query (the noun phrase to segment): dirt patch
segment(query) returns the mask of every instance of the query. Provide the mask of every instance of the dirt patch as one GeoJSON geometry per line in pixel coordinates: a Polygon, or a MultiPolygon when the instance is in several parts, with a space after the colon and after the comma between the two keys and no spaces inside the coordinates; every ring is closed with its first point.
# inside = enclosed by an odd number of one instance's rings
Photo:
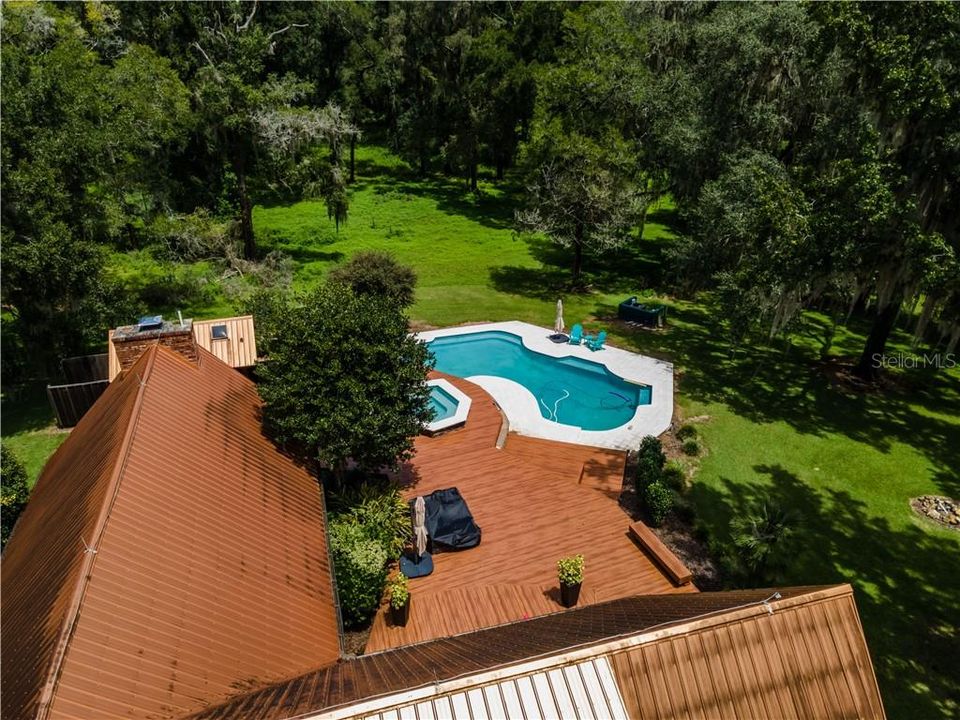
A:
{"type": "Polygon", "coordinates": [[[345,656],[361,655],[363,654],[371,632],[372,622],[367,627],[355,630],[349,630],[344,632],[344,652],[345,656]]]}
{"type": "Polygon", "coordinates": [[[705,591],[722,589],[722,580],[718,566],[709,553],[706,546],[696,538],[693,527],[675,513],[671,513],[660,527],[654,527],[632,485],[626,481],[619,502],[632,519],[644,522],[683,563],[692,573],[694,582],[699,589],[705,591]]]}

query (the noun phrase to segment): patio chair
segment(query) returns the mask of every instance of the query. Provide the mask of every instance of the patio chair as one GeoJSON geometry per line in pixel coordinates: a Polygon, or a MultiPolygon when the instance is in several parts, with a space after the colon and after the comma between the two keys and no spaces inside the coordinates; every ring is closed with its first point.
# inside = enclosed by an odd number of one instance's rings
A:
{"type": "Polygon", "coordinates": [[[607,335],[606,331],[600,331],[596,338],[588,339],[586,343],[589,349],[593,351],[601,350],[602,349],[607,335]]]}
{"type": "Polygon", "coordinates": [[[583,331],[582,325],[578,323],[574,325],[571,331],[569,340],[569,344],[580,345],[582,341],[583,331]]]}

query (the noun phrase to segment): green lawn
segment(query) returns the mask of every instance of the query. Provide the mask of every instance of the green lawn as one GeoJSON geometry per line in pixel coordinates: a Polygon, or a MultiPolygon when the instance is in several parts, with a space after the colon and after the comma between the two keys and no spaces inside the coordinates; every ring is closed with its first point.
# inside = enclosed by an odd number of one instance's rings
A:
{"type": "MultiPolygon", "coordinates": [[[[791,348],[759,346],[730,354],[715,312],[706,301],[679,301],[663,295],[662,253],[672,240],[673,211],[667,204],[653,211],[639,243],[629,249],[585,261],[595,291],[581,296],[563,295],[568,325],[580,321],[611,331],[611,343],[674,361],[678,372],[678,402],[686,416],[709,415],[701,429],[707,448],[691,494],[700,520],[714,537],[725,538],[730,519],[758,500],[772,498],[801,512],[806,543],[786,578],[792,584],[850,582],[857,588],[857,599],[890,717],[948,717],[960,714],[960,681],[956,649],[960,644],[960,533],[941,530],[912,516],[907,499],[927,492],[960,497],[960,372],[914,371],[900,375],[893,389],[867,396],[838,390],[815,365],[818,347],[813,337],[797,336],[791,348]],[[613,321],[620,298],[637,293],[664,298],[670,305],[670,330],[661,334],[631,330],[613,321]]],[[[567,278],[568,254],[544,242],[516,238],[511,227],[517,189],[484,183],[477,199],[455,181],[414,179],[402,163],[377,148],[361,148],[348,223],[337,232],[320,202],[256,208],[254,221],[261,250],[282,249],[296,263],[295,286],[302,289],[319,282],[333,265],[362,248],[388,249],[419,272],[419,282],[412,320],[438,326],[470,321],[519,319],[551,326],[554,306],[567,278]]],[[[229,312],[229,303],[211,286],[200,303],[182,309],[199,318],[229,312]]],[[[44,446],[35,427],[17,442],[34,469],[59,435],[44,446]]],[[[834,353],[854,355],[866,329],[856,324],[836,334],[834,353]]],[[[142,256],[128,256],[116,266],[131,278],[154,271],[142,256]]],[[[900,333],[893,347],[907,350],[909,338],[900,333]]],[[[208,277],[207,269],[194,267],[179,272],[208,277]]],[[[812,329],[825,321],[821,316],[808,315],[812,329]]]]}
{"type": "Polygon", "coordinates": [[[56,428],[54,415],[47,400],[44,383],[33,383],[21,389],[12,397],[4,394],[0,411],[2,422],[3,443],[23,462],[28,476],[28,483],[32,487],[47,460],[66,438],[68,433],[56,428]]]}

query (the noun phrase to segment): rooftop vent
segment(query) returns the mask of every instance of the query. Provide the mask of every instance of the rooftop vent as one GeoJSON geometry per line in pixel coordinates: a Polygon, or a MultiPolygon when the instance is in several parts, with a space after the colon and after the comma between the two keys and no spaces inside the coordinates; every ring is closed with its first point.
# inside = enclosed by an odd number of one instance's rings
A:
{"type": "Polygon", "coordinates": [[[153,316],[144,316],[139,319],[138,324],[138,331],[141,332],[153,330],[160,330],[163,326],[163,319],[162,315],[155,315],[153,316]]]}

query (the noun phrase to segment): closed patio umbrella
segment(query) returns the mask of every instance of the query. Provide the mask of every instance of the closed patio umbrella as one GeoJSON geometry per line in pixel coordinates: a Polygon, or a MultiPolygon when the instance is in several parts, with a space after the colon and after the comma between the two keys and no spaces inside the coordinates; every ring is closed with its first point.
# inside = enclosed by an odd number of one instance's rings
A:
{"type": "Polygon", "coordinates": [[[556,333],[563,333],[564,329],[563,308],[562,299],[558,299],[556,307],[556,315],[555,324],[554,328],[556,333]]]}
{"type": "Polygon", "coordinates": [[[418,559],[426,551],[428,538],[425,523],[425,499],[421,496],[416,498],[414,506],[414,538],[418,559]]]}

